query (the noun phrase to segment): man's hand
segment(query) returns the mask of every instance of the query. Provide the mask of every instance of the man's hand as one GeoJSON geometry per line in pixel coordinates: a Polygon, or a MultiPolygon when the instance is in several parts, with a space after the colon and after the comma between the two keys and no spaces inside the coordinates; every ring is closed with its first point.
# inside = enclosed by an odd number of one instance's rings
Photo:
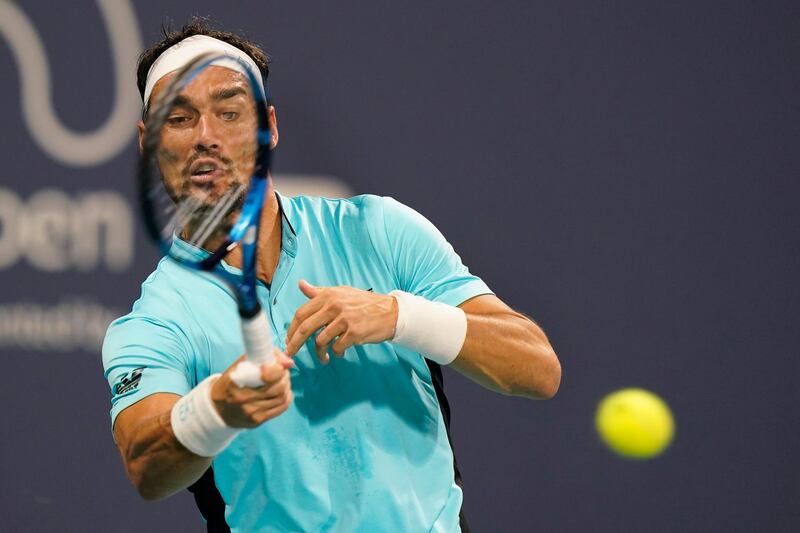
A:
{"type": "Polygon", "coordinates": [[[397,303],[394,297],[375,293],[346,286],[334,287],[316,287],[301,279],[298,287],[310,300],[297,310],[287,332],[286,345],[286,354],[293,357],[313,333],[319,331],[314,342],[317,356],[323,364],[329,362],[328,347],[332,342],[332,351],[335,356],[342,357],[346,349],[357,344],[379,343],[391,339],[394,334],[398,313],[397,303]]]}
{"type": "Polygon", "coordinates": [[[257,388],[245,388],[237,386],[231,379],[230,374],[240,362],[244,360],[244,355],[227,369],[213,384],[211,390],[211,397],[218,412],[228,426],[236,428],[251,428],[256,427],[286,411],[291,404],[293,397],[291,387],[289,370],[295,363],[288,357],[275,349],[276,363],[261,366],[261,377],[264,384],[257,388]]]}

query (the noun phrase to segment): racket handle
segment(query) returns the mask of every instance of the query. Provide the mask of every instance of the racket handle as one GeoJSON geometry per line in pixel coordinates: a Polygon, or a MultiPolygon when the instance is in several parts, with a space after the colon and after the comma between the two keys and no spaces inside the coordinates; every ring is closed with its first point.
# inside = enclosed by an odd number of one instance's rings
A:
{"type": "Polygon", "coordinates": [[[257,314],[250,318],[243,318],[241,322],[245,350],[248,361],[258,364],[271,364],[275,362],[275,358],[273,352],[274,346],[266,313],[262,308],[257,314]]]}
{"type": "Polygon", "coordinates": [[[261,378],[261,364],[274,364],[275,358],[273,353],[274,347],[266,314],[262,308],[255,316],[241,319],[243,340],[246,354],[246,360],[240,363],[231,374],[231,378],[239,387],[257,387],[263,385],[261,378]]]}

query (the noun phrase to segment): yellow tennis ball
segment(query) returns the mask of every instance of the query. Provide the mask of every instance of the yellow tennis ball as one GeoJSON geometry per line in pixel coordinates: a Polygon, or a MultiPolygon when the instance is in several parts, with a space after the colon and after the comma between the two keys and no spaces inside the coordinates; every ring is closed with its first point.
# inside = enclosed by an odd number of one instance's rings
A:
{"type": "Polygon", "coordinates": [[[595,418],[596,428],[603,441],[614,451],[624,457],[638,459],[647,459],[660,454],[672,441],[674,433],[674,420],[668,405],[658,396],[646,390],[635,388],[629,388],[610,393],[599,403],[595,418]]]}

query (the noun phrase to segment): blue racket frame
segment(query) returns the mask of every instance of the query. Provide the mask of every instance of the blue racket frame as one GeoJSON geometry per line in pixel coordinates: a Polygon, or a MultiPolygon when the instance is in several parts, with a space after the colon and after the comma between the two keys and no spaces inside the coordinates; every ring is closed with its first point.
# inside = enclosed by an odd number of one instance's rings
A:
{"type": "MultiPolygon", "coordinates": [[[[204,69],[221,59],[238,61],[246,73],[254,97],[258,119],[257,141],[258,148],[254,171],[251,177],[241,212],[222,245],[202,259],[194,260],[171,253],[174,244],[164,240],[152,214],[152,209],[146,191],[142,191],[142,202],[148,228],[159,244],[163,252],[188,268],[201,271],[213,271],[227,282],[236,293],[240,316],[250,319],[262,310],[256,292],[256,267],[259,224],[266,194],[268,190],[268,178],[271,162],[272,133],[269,126],[268,111],[268,100],[266,91],[247,63],[238,57],[212,52],[198,56],[189,63],[176,75],[176,79],[164,93],[170,97],[163,106],[168,107],[177,95],[204,69]],[[238,275],[223,268],[221,263],[225,256],[238,245],[242,251],[242,274],[238,275]]],[[[149,172],[149,167],[139,170],[149,172]]]]}

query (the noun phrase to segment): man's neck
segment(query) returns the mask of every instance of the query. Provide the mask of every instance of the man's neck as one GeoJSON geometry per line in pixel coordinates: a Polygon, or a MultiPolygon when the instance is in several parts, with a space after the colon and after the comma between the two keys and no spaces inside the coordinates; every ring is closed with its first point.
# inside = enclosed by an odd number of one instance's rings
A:
{"type": "MultiPolygon", "coordinates": [[[[256,275],[258,279],[270,284],[277,268],[281,250],[282,226],[280,207],[270,179],[265,200],[262,209],[257,250],[257,258],[256,275]]],[[[225,259],[226,263],[233,267],[242,268],[242,260],[241,249],[237,247],[228,254],[225,259]]]]}
{"type": "Polygon", "coordinates": [[[270,177],[265,203],[262,209],[257,256],[257,277],[267,283],[271,283],[279,262],[282,240],[282,223],[279,202],[272,186],[272,182],[270,177]]]}

